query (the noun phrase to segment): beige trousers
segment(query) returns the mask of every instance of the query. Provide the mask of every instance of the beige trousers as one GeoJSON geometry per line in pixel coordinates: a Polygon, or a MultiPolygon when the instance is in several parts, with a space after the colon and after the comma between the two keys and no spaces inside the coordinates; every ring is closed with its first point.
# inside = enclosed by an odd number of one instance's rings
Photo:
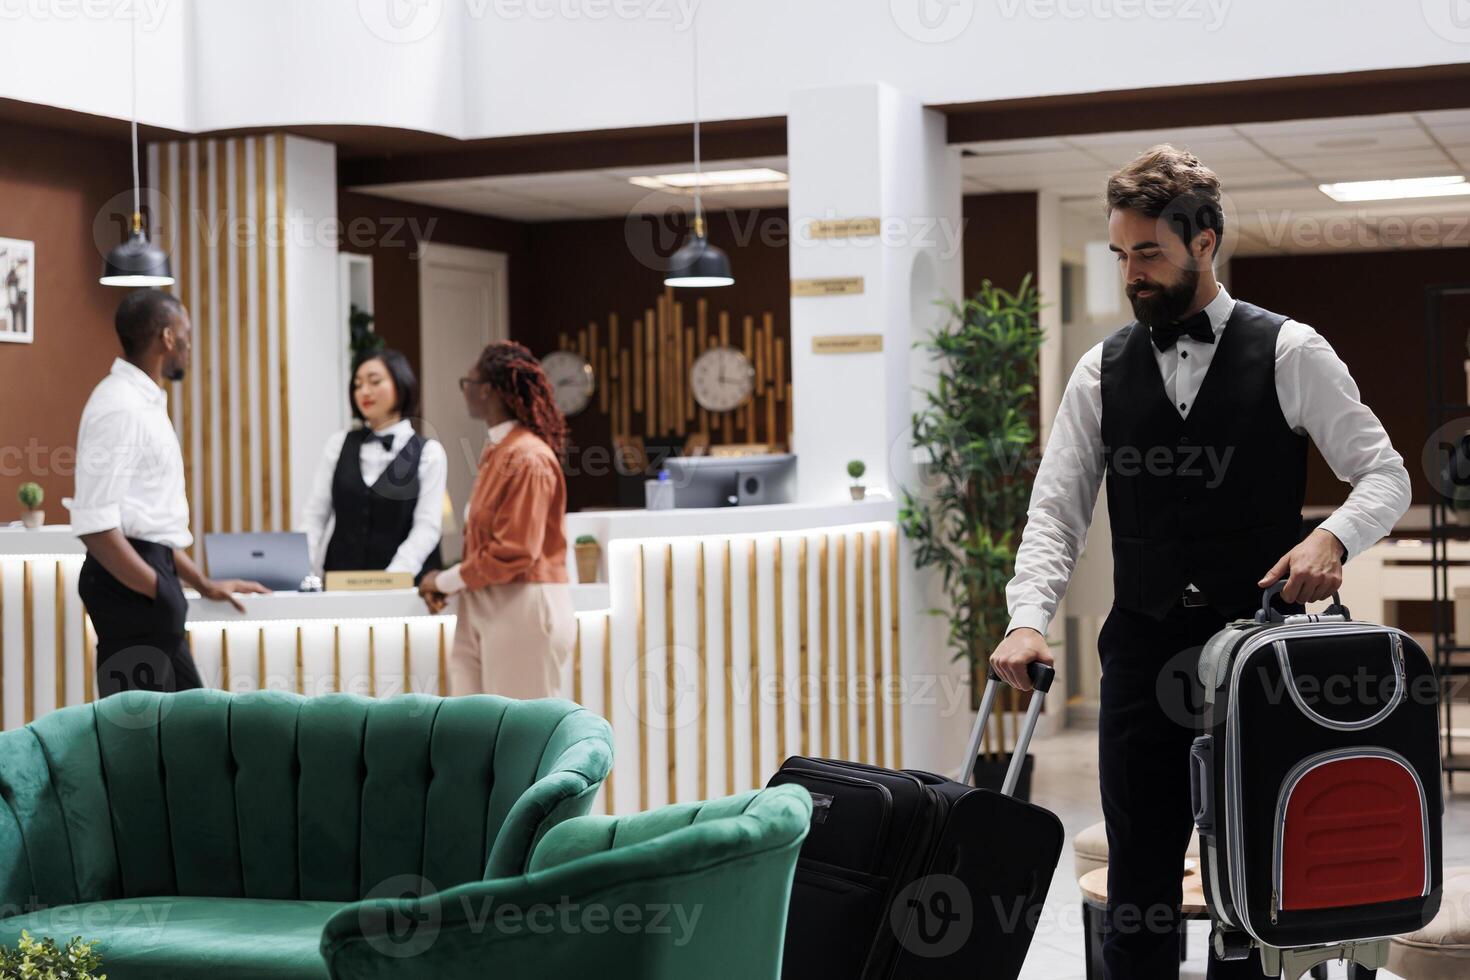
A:
{"type": "Polygon", "coordinates": [[[484,693],[519,699],[563,696],[563,678],[575,638],[576,625],[570,592],[566,583],[511,583],[464,591],[458,598],[456,634],[449,664],[450,695],[456,696],[484,693]]]}

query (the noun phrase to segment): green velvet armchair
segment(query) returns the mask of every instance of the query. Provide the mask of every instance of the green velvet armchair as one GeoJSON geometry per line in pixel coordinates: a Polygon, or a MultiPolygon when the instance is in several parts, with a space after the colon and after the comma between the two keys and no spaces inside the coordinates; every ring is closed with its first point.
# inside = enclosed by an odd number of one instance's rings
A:
{"type": "Polygon", "coordinates": [[[585,813],[611,766],[611,734],[607,721],[565,700],[517,701],[487,696],[446,699],[417,695],[374,701],[344,694],[308,698],[269,692],[233,695],[211,690],[165,695],[130,693],[54,712],[21,729],[0,733],[0,944],[13,945],[20,934],[97,939],[110,980],[325,978],[322,927],[350,903],[378,896],[428,893],[526,872],[532,849],[558,822],[585,813]]]}
{"type": "Polygon", "coordinates": [[[713,801],[678,805],[624,817],[586,816],[563,822],[548,832],[535,847],[527,873],[463,885],[426,897],[368,901],[341,909],[327,922],[321,947],[333,979],[447,980],[594,977],[598,980],[688,980],[694,978],[778,980],[790,892],[798,852],[810,826],[811,799],[803,787],[785,785],[713,801]]]}

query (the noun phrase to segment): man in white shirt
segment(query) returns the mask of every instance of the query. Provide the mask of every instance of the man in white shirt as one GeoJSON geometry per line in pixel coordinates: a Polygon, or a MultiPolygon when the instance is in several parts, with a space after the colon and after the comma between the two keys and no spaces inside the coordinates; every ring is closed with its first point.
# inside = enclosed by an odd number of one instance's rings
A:
{"type": "MultiPolygon", "coordinates": [[[[1137,319],[1082,356],[1068,383],[1036,477],[1014,575],[1006,590],[1011,624],[989,661],[1008,683],[1027,689],[1026,664],[1053,661],[1045,636],[1086,537],[1100,485],[1106,478],[1114,563],[1114,604],[1097,640],[1103,670],[1099,724],[1099,775],[1109,842],[1109,928],[1102,949],[1109,980],[1177,980],[1182,858],[1192,829],[1187,760],[1194,730],[1158,696],[1160,674],[1179,653],[1198,649],[1229,620],[1260,606],[1262,589],[1284,577],[1283,603],[1291,608],[1332,595],[1342,581],[1342,563],[1388,533],[1409,506],[1410,484],[1402,460],[1340,359],[1313,328],[1232,298],[1216,281],[1211,263],[1225,231],[1218,178],[1188,152],[1160,145],[1123,168],[1107,184],[1108,233],[1137,319]],[[1343,505],[1303,538],[1301,517],[1309,439],[1351,491],[1343,505]]],[[[1255,959],[1209,962],[1211,979],[1265,976],[1255,959]]]]}
{"type": "Polygon", "coordinates": [[[127,294],[116,311],[115,325],[124,353],[94,390],[83,411],[77,445],[78,468],[70,522],[89,552],[79,576],[79,591],[97,634],[98,691],[102,696],[130,689],[173,691],[202,687],[185,632],[187,605],[180,581],[210,599],[227,600],[244,611],[235,593],[266,593],[260,584],[239,580],[212,581],[204,576],[183,550],[192,544],[182,454],[168,411],[163,382],[182,380],[190,360],[192,325],[186,309],[174,296],[151,288],[127,294]]]}

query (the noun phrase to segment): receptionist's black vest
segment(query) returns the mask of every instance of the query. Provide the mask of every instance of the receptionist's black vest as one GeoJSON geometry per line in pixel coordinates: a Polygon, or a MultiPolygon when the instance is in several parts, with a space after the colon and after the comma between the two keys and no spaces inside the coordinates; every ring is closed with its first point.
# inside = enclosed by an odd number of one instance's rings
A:
{"type": "Polygon", "coordinates": [[[1237,300],[1187,418],[1182,418],[1165,390],[1147,326],[1134,322],[1104,340],[1101,368],[1101,431],[1106,459],[1106,483],[1113,552],[1115,604],[1162,619],[1190,582],[1225,616],[1241,615],[1260,602],[1259,578],[1301,539],[1308,439],[1292,432],[1281,412],[1274,376],[1276,342],[1284,317],[1237,300]]]}
{"type": "MultiPolygon", "coordinates": [[[[360,465],[360,451],[368,433],[365,428],[349,432],[344,441],[334,474],[332,493],[335,525],[324,562],[324,571],[382,570],[386,568],[411,530],[419,494],[418,467],[424,444],[422,436],[413,434],[371,487],[363,481],[360,465]]],[[[437,544],[415,576],[415,582],[429,571],[443,567],[437,544]]]]}

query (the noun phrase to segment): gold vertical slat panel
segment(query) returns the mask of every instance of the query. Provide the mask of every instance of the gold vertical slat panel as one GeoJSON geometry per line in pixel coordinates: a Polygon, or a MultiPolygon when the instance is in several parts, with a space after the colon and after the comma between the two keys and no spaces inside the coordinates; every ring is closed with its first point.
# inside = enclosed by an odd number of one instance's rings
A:
{"type": "Polygon", "coordinates": [[[647,643],[645,561],[644,545],[640,544],[636,552],[637,556],[635,571],[635,605],[637,610],[635,671],[638,709],[637,720],[639,748],[639,811],[649,810],[649,791],[650,775],[648,737],[648,709],[646,667],[647,663],[647,643]]]}
{"type": "Polygon", "coordinates": [[[303,629],[299,624],[295,629],[295,690],[298,695],[303,695],[305,691],[304,686],[304,660],[303,637],[303,629]]]}
{"type": "Polygon", "coordinates": [[[706,597],[706,569],[705,546],[703,541],[698,543],[696,555],[697,653],[699,726],[698,739],[697,790],[699,799],[709,799],[708,774],[708,745],[709,741],[708,718],[708,653],[706,597]]]}
{"type": "Polygon", "coordinates": [[[405,621],[403,625],[403,684],[402,693],[413,693],[412,680],[411,641],[409,622],[405,621]]]}
{"type": "Polygon", "coordinates": [[[258,690],[264,690],[268,689],[268,675],[266,659],[265,628],[262,626],[256,629],[257,643],[257,662],[258,690]]]}
{"type": "Polygon", "coordinates": [[[449,695],[448,677],[446,625],[441,621],[438,625],[438,686],[439,696],[444,697],[449,695]]]}
{"type": "Polygon", "coordinates": [[[227,692],[231,691],[232,687],[229,652],[229,640],[227,628],[221,627],[220,632],[221,666],[221,685],[223,690],[227,692]]]}
{"type": "MultiPolygon", "coordinates": [[[[603,715],[610,725],[615,725],[612,671],[612,628],[611,613],[603,616],[602,680],[603,684],[603,715]]],[[[608,814],[613,812],[613,773],[610,771],[605,781],[605,797],[608,814]]]]}
{"type": "MultiPolygon", "coordinates": [[[[176,276],[175,294],[192,315],[197,316],[191,278],[193,257],[192,248],[194,239],[192,182],[194,166],[191,162],[191,143],[178,142],[165,145],[166,155],[177,152],[178,164],[175,173],[176,186],[171,192],[178,203],[178,226],[175,238],[173,259],[176,276]]],[[[197,560],[201,550],[202,532],[198,494],[199,481],[195,471],[195,417],[199,410],[198,394],[202,369],[194,367],[182,382],[182,451],[185,475],[186,497],[190,504],[190,520],[195,539],[191,551],[197,560]]],[[[196,327],[195,345],[201,364],[203,355],[202,340],[196,327]]]]}
{"type": "Polygon", "coordinates": [[[333,629],[333,677],[334,683],[333,692],[342,692],[341,654],[340,625],[334,624],[333,629]]]}
{"type": "Polygon", "coordinates": [[[214,366],[217,356],[212,316],[213,302],[210,273],[208,228],[210,224],[208,210],[209,164],[208,142],[190,143],[191,155],[194,160],[194,178],[197,188],[197,203],[191,215],[198,249],[195,270],[198,291],[197,308],[194,313],[199,345],[201,428],[200,438],[201,450],[200,454],[203,514],[202,527],[205,534],[219,529],[215,519],[214,492],[214,409],[215,395],[214,366]]]}
{"type": "Polygon", "coordinates": [[[267,191],[265,137],[250,138],[254,174],[254,208],[252,241],[255,249],[254,296],[257,331],[256,336],[258,364],[259,420],[262,507],[261,529],[268,531],[283,529],[275,519],[271,414],[269,305],[267,248],[265,239],[267,191]]]}
{"type": "MultiPolygon", "coordinates": [[[[902,674],[900,668],[900,591],[898,571],[898,560],[899,544],[897,527],[891,527],[888,532],[889,596],[890,624],[890,675],[895,685],[901,683],[902,674]]],[[[902,768],[902,700],[897,696],[892,700],[893,732],[893,768],[902,768]]]]}
{"type": "Polygon", "coordinates": [[[377,686],[375,635],[374,624],[369,623],[368,628],[368,668],[369,697],[374,698],[378,697],[377,686]]]}
{"type": "MultiPolygon", "coordinates": [[[[639,413],[643,413],[644,367],[643,349],[644,335],[643,319],[635,318],[631,324],[632,344],[631,358],[632,362],[632,371],[630,375],[625,361],[622,370],[623,378],[631,378],[631,385],[633,409],[639,413]]],[[[624,434],[631,435],[631,430],[624,434]]]]}
{"type": "Polygon", "coordinates": [[[808,538],[804,536],[798,539],[797,557],[798,571],[798,652],[800,753],[804,756],[809,756],[811,752],[810,725],[811,721],[810,702],[815,687],[810,669],[809,622],[808,538]]]}
{"type": "Polygon", "coordinates": [[[866,596],[865,573],[865,533],[860,531],[854,537],[854,583],[853,587],[854,609],[854,654],[855,710],[857,725],[857,757],[859,761],[869,761],[869,712],[870,708],[865,625],[866,596]]]}
{"type": "Polygon", "coordinates": [[[756,542],[753,538],[748,541],[747,554],[747,577],[749,624],[748,653],[749,657],[748,676],[748,696],[750,700],[751,742],[751,788],[762,786],[760,763],[760,711],[759,634],[759,592],[757,550],[756,542]]]}
{"type": "Polygon", "coordinates": [[[674,573],[672,543],[666,543],[664,561],[665,690],[665,723],[667,760],[667,803],[677,803],[677,781],[676,758],[677,735],[676,724],[677,698],[677,672],[674,615],[674,573]]]}
{"type": "Polygon", "coordinates": [[[785,732],[786,694],[784,627],[784,588],[783,575],[784,539],[779,537],[774,540],[773,573],[774,671],[775,731],[776,759],[777,766],[786,759],[786,736],[785,732]]]}
{"type": "Polygon", "coordinates": [[[850,696],[850,682],[847,640],[847,579],[846,534],[838,534],[836,538],[836,612],[837,616],[836,655],[838,710],[838,758],[851,759],[849,746],[850,696]]]}
{"type": "Polygon", "coordinates": [[[34,604],[33,563],[28,560],[22,563],[22,638],[23,672],[22,670],[24,724],[29,724],[35,720],[34,659],[34,604]]]}
{"type": "Polygon", "coordinates": [[[723,543],[722,560],[723,577],[722,581],[723,645],[724,671],[726,796],[735,794],[735,775],[734,691],[732,569],[732,549],[730,539],[726,538],[723,543]]]}
{"type": "Polygon", "coordinates": [[[583,633],[581,617],[576,617],[576,630],[573,651],[572,676],[572,699],[574,703],[582,704],[583,633]]]}
{"type": "Polygon", "coordinates": [[[66,685],[67,677],[66,638],[66,592],[64,583],[62,562],[57,560],[54,567],[55,662],[55,705],[58,709],[67,705],[66,685]]]}
{"type": "Polygon", "coordinates": [[[831,731],[832,667],[830,657],[830,537],[824,534],[820,539],[818,551],[819,611],[819,682],[820,750],[823,756],[831,755],[831,731]]]}
{"type": "Polygon", "coordinates": [[[287,185],[285,159],[286,139],[285,134],[277,134],[275,145],[275,190],[276,222],[280,239],[276,245],[278,319],[277,324],[277,355],[280,472],[282,495],[282,524],[289,527],[292,523],[292,510],[288,380],[289,374],[287,336],[287,288],[285,242],[287,185]]]}
{"type": "Polygon", "coordinates": [[[875,742],[875,764],[881,766],[885,765],[887,743],[884,716],[885,693],[883,657],[882,606],[882,575],[880,561],[880,532],[874,530],[870,539],[871,596],[872,662],[874,679],[872,689],[875,742]]]}
{"type": "MultiPolygon", "coordinates": [[[[257,529],[253,509],[254,485],[252,434],[252,417],[255,413],[250,404],[250,395],[254,387],[250,382],[251,351],[250,306],[248,237],[242,242],[237,235],[229,234],[229,239],[235,253],[239,399],[240,406],[238,427],[240,443],[241,494],[241,528],[246,531],[257,529]]],[[[245,139],[241,138],[233,141],[234,210],[231,216],[231,227],[240,227],[248,213],[245,139]]],[[[266,377],[259,378],[259,386],[265,385],[266,377]]]]}
{"type": "Polygon", "coordinates": [[[228,170],[226,156],[227,141],[211,141],[215,151],[215,194],[213,216],[216,284],[218,298],[215,319],[220,380],[220,437],[218,444],[221,472],[221,520],[219,530],[235,532],[234,489],[238,484],[237,474],[238,466],[237,457],[233,449],[235,434],[233,399],[233,351],[230,344],[228,295],[229,291],[228,209],[229,205],[228,170]]]}

